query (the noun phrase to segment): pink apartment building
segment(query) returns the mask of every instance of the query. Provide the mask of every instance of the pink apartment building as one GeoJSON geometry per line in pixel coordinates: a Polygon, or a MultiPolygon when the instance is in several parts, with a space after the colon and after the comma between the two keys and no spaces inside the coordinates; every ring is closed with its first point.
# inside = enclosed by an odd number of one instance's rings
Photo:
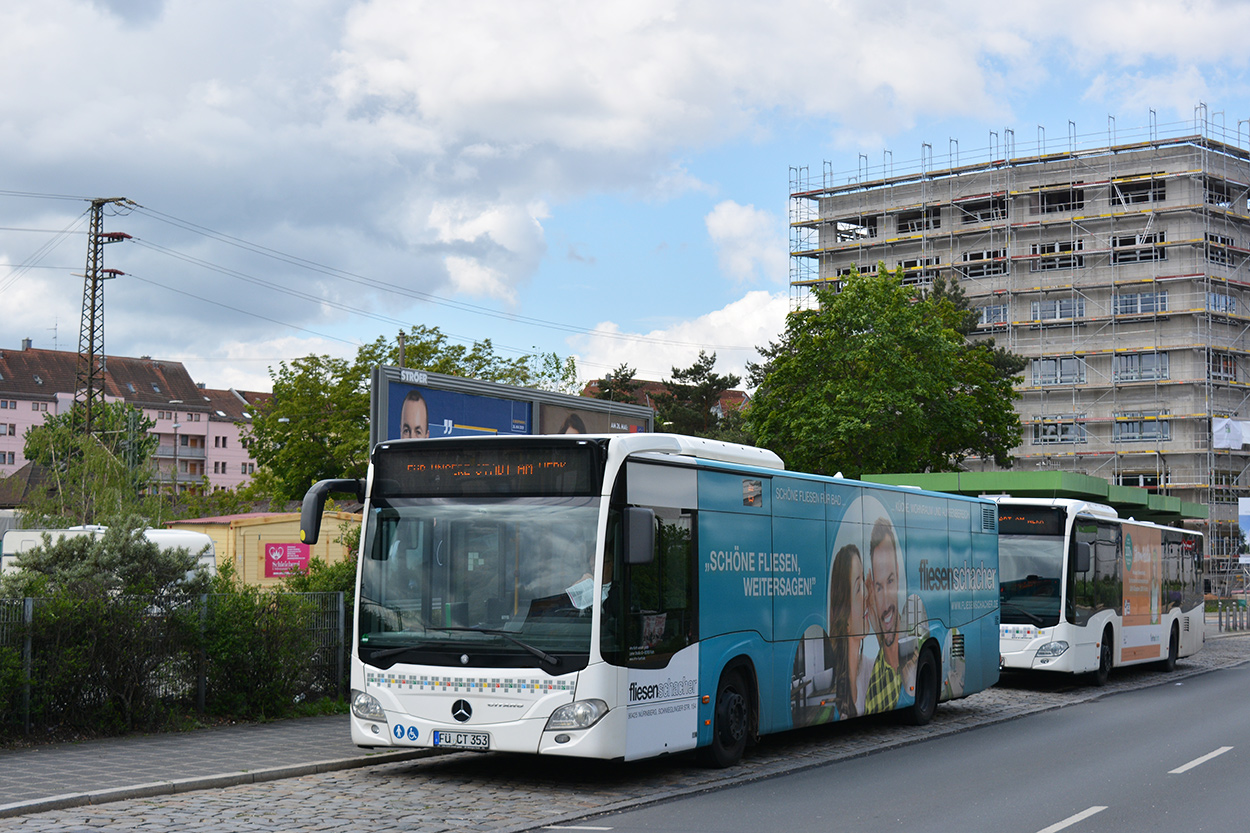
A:
{"type": "MultiPolygon", "coordinates": [[[[155,457],[159,480],[166,489],[175,485],[179,491],[202,486],[206,478],[210,490],[234,487],[246,481],[255,471],[255,463],[242,443],[241,428],[248,423],[253,407],[270,396],[264,393],[207,389],[195,383],[180,362],[128,357],[107,356],[103,378],[104,399],[125,402],[141,409],[156,425],[150,430],[160,438],[155,457]]],[[[23,456],[24,434],[32,426],[42,424],[45,414],[66,413],[73,403],[78,353],[37,349],[26,338],[20,350],[0,350],[0,478],[10,476],[28,462],[23,456]]]]}

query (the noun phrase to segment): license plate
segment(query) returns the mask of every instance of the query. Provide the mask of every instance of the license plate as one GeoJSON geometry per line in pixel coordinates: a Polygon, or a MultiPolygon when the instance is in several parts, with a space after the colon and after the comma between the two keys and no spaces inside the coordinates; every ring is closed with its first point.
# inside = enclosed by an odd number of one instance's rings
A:
{"type": "Polygon", "coordinates": [[[476,732],[465,732],[439,731],[435,730],[433,734],[433,745],[437,747],[469,749],[479,751],[488,751],[490,747],[490,733],[476,732]]]}

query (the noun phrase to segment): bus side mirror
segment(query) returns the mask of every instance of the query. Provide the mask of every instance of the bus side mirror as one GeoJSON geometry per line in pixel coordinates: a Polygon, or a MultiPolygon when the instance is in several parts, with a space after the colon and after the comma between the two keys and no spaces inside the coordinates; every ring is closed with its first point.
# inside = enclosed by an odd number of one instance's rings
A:
{"type": "Polygon", "coordinates": [[[653,510],[639,507],[627,507],[624,511],[624,543],[626,565],[649,565],[654,559],[655,514],[653,510]]]}
{"type": "Polygon", "coordinates": [[[309,545],[318,543],[321,521],[327,496],[332,493],[345,493],[354,495],[359,501],[364,502],[365,485],[363,480],[355,479],[326,479],[313,484],[306,493],[302,501],[300,523],[300,541],[309,545]]]}
{"type": "Polygon", "coordinates": [[[1091,565],[1091,546],[1089,542],[1079,541],[1075,543],[1074,554],[1074,572],[1081,573],[1089,572],[1091,565]]]}

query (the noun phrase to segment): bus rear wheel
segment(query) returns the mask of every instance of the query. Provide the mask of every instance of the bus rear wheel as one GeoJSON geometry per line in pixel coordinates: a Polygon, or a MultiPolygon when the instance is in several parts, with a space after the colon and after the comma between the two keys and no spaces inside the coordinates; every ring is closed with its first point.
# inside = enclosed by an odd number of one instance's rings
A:
{"type": "Polygon", "coordinates": [[[711,745],[701,750],[701,760],[705,765],[717,768],[725,768],[738,764],[743,754],[748,740],[750,721],[750,708],[749,693],[741,671],[734,670],[723,673],[718,686],[714,707],[711,745]]]}
{"type": "Polygon", "coordinates": [[[925,725],[931,721],[936,712],[938,699],[938,664],[931,648],[927,647],[921,651],[917,661],[913,704],[902,712],[903,721],[910,725],[920,726],[925,725]]]}

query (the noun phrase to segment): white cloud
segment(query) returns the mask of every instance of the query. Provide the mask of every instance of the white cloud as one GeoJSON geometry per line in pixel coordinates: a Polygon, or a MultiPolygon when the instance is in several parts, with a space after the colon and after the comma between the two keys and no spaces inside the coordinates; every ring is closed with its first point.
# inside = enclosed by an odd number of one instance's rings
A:
{"type": "Polygon", "coordinates": [[[776,340],[782,332],[789,307],[788,292],[753,291],[722,308],[670,326],[645,333],[625,333],[616,323],[604,322],[597,325],[595,334],[575,337],[569,340],[575,352],[580,374],[586,379],[599,378],[622,364],[634,367],[637,378],[657,381],[671,376],[672,367],[687,367],[697,359],[700,349],[717,355],[716,372],[723,374],[732,373],[741,377],[745,385],[747,363],[759,360],[757,348],[776,340]]]}
{"type": "MultiPolygon", "coordinates": [[[[402,286],[409,296],[244,252],[144,217],[110,218],[108,226],[312,297],[302,298],[142,249],[108,250],[108,260],[136,277],[109,287],[108,343],[121,352],[219,354],[221,343],[270,344],[276,321],[317,331],[352,326],[362,339],[394,327],[343,310],[418,320],[423,308],[413,294],[470,295],[522,315],[579,323],[584,309],[612,307],[609,293],[541,310],[521,308],[545,277],[550,220],[595,200],[597,229],[575,228],[576,251],[607,293],[623,279],[610,272],[619,240],[634,239],[630,218],[659,202],[689,199],[692,217],[703,213],[724,282],[785,281],[785,228],[748,172],[739,177],[732,151],[717,159],[706,152],[797,135],[816,158],[827,141],[879,155],[885,141],[918,122],[1007,121],[1022,100],[1034,105],[1045,92],[1113,110],[1163,107],[1187,118],[1200,97],[1217,109],[1246,99],[1250,4],[1228,0],[1073,0],[1009,4],[987,0],[899,0],[889,10],[848,0],[677,0],[539,0],[523,3],[476,0],[279,0],[271,2],[168,0],[10,0],[0,6],[0,75],[24,81],[0,87],[0,153],[7,162],[3,189],[47,194],[128,195],[154,210],[337,269],[402,286]]],[[[81,289],[63,277],[82,267],[82,246],[57,250],[61,278],[34,271],[15,284],[25,302],[45,298],[0,322],[0,343],[59,327],[61,344],[72,344],[81,289]]],[[[53,219],[29,202],[0,197],[0,226],[62,228],[84,205],[53,219]]],[[[702,309],[688,309],[692,343],[739,343],[714,337],[702,309]]],[[[0,231],[0,249],[19,264],[39,243],[0,231]]],[[[687,356],[640,353],[662,373],[698,354],[687,356]]],[[[629,281],[673,282],[683,276],[634,274],[629,281]]],[[[593,354],[615,366],[608,344],[593,354]]],[[[776,159],[778,180],[792,161],[776,159]]]]}
{"type": "Polygon", "coordinates": [[[718,204],[704,219],[708,233],[717,251],[718,264],[723,273],[740,283],[755,280],[761,273],[768,282],[785,283],[788,275],[788,247],[784,221],[779,217],[750,205],[740,205],[730,199],[718,204]]]}

